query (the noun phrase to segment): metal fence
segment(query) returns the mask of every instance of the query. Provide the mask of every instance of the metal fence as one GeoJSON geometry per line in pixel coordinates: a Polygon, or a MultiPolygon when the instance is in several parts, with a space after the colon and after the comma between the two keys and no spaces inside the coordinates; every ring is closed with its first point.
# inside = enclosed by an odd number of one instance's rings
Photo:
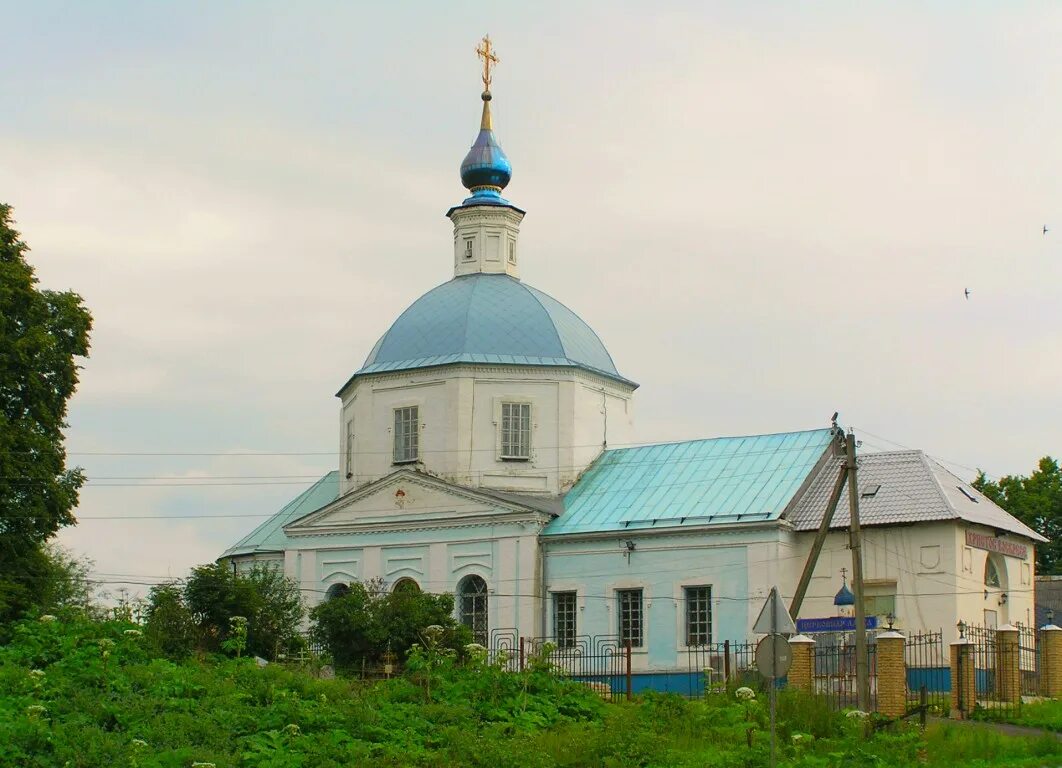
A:
{"type": "Polygon", "coordinates": [[[929,707],[928,712],[937,715],[945,714],[950,706],[950,659],[944,644],[942,630],[910,633],[906,638],[905,645],[906,682],[908,710],[913,711],[923,707],[929,707]]]}
{"type": "Polygon", "coordinates": [[[755,656],[756,644],[749,642],[737,642],[725,641],[721,643],[712,643],[688,647],[687,654],[688,695],[695,697],[717,693],[726,692],[729,682],[734,686],[747,686],[760,689],[763,682],[756,669],[755,656]]]}
{"type": "Polygon", "coordinates": [[[513,671],[524,670],[531,662],[548,664],[555,673],[587,685],[604,698],[609,699],[632,694],[631,648],[624,646],[617,635],[581,635],[562,643],[551,637],[520,637],[514,629],[492,631],[487,655],[491,661],[513,671]]]}
{"type": "Polygon", "coordinates": [[[1012,716],[1020,711],[1024,697],[1039,695],[1040,690],[1040,675],[1041,663],[1039,646],[1036,630],[1018,625],[1018,646],[1001,643],[997,628],[974,625],[962,625],[963,636],[972,644],[971,656],[974,667],[974,716],[986,719],[1012,716]],[[1012,675],[1016,665],[1017,676],[1012,675]]]}
{"type": "MultiPolygon", "coordinates": [[[[817,693],[825,695],[831,707],[837,709],[858,707],[858,694],[856,682],[857,657],[855,643],[848,633],[838,635],[825,635],[816,637],[817,642],[813,650],[813,690],[817,693]]],[[[876,659],[876,643],[867,642],[867,664],[869,680],[871,710],[876,709],[877,682],[876,659]]]]}

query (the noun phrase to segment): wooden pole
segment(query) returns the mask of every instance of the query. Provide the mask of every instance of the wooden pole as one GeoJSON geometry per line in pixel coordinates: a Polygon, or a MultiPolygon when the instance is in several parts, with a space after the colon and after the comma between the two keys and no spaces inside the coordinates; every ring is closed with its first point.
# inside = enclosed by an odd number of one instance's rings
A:
{"type": "Polygon", "coordinates": [[[842,464],[829,499],[828,504],[805,565],[789,609],[790,616],[795,620],[798,618],[799,612],[831,524],[841,495],[848,472],[846,464],[842,464]]]}
{"type": "Polygon", "coordinates": [[[847,433],[846,442],[849,499],[850,511],[850,540],[849,545],[852,553],[853,583],[855,602],[856,677],[858,708],[865,712],[870,712],[870,694],[865,614],[860,522],[859,517],[859,500],[855,437],[851,430],[847,433]]]}

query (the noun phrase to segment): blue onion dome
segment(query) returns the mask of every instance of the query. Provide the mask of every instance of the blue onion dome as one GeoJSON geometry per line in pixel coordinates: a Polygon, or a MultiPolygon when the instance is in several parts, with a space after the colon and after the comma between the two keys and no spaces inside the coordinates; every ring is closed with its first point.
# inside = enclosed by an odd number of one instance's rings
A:
{"type": "Polygon", "coordinates": [[[423,295],[405,310],[376,344],[355,376],[392,371],[409,370],[461,363],[579,368],[628,384],[634,384],[621,376],[600,338],[579,316],[554,298],[505,274],[475,273],[454,278],[423,295]]]}
{"type": "Polygon", "coordinates": [[[852,591],[847,586],[847,585],[844,581],[841,588],[834,597],[834,606],[852,606],[855,602],[855,597],[852,591]]]}
{"type": "Polygon", "coordinates": [[[482,98],[484,103],[480,130],[474,143],[462,163],[460,171],[462,183],[473,195],[464,204],[507,204],[500,194],[510,181],[512,173],[511,164],[494,136],[490,108],[491,95],[489,91],[483,91],[482,98]]]}

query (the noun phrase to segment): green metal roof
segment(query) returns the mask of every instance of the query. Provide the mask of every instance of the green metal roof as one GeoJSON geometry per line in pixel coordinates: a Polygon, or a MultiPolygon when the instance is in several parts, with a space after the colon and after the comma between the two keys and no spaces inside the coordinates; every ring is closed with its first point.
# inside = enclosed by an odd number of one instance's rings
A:
{"type": "Polygon", "coordinates": [[[601,455],[563,499],[565,511],[545,528],[542,535],[553,536],[571,534],[777,520],[828,449],[832,439],[831,429],[800,432],[710,439],[609,450],[601,455]]]}
{"type": "Polygon", "coordinates": [[[339,471],[331,471],[286,505],[278,512],[225,552],[222,557],[270,552],[283,552],[290,541],[283,530],[284,526],[293,521],[323,507],[339,497],[339,471]]]}

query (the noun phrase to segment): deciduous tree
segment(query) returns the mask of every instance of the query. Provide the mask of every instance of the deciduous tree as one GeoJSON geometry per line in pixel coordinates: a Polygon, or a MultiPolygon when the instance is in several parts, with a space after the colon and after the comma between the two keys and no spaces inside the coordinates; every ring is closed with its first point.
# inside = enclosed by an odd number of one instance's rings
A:
{"type": "Polygon", "coordinates": [[[73,512],[85,477],[79,468],[67,468],[63,432],[68,402],[78,384],[78,358],[88,355],[91,317],[78,294],[39,289],[35,271],[26,258],[28,248],[13,227],[11,207],[0,203],[0,622],[9,621],[34,605],[39,585],[50,569],[40,547],[62,527],[75,523],[73,512]]]}
{"type": "Polygon", "coordinates": [[[1037,469],[1028,476],[1005,476],[996,481],[989,480],[982,470],[972,484],[993,501],[1050,541],[1036,546],[1036,567],[1039,574],[1062,574],[1062,471],[1058,462],[1048,455],[1039,460],[1037,469]]]}

